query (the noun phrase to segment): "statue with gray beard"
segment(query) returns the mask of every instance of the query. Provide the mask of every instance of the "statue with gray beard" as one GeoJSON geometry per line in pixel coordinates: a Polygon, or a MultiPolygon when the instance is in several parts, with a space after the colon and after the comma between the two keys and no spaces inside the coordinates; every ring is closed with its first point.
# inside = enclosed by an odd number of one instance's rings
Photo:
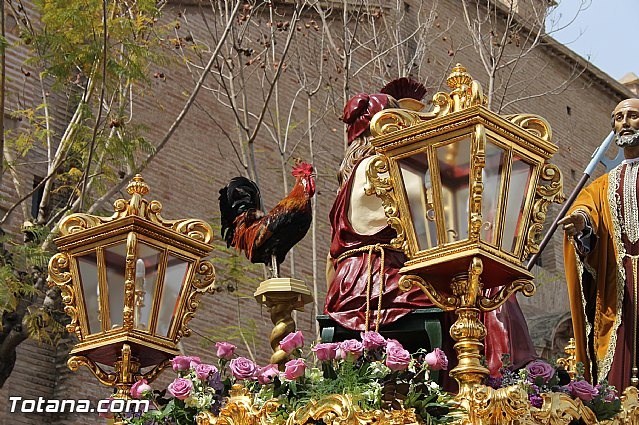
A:
{"type": "Polygon", "coordinates": [[[621,101],[612,112],[612,124],[615,134],[615,142],[623,151],[625,160],[605,175],[597,179],[580,193],[566,217],[559,222],[564,228],[564,259],[577,351],[577,360],[585,365],[586,375],[594,385],[606,380],[620,390],[639,383],[637,343],[638,320],[639,232],[639,99],[634,98],[621,101]]]}

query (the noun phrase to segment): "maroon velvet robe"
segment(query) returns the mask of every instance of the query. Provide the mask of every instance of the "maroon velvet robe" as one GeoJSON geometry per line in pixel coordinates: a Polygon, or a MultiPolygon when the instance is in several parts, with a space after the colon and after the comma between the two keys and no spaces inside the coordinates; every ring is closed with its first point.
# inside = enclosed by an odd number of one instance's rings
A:
{"type": "MultiPolygon", "coordinates": [[[[340,256],[350,250],[377,244],[388,244],[397,233],[389,226],[372,235],[361,235],[355,232],[348,219],[351,189],[355,172],[353,172],[346,184],[338,194],[329,216],[332,232],[330,255],[334,263],[336,271],[328,290],[325,305],[325,313],[347,329],[365,331],[366,315],[366,299],[368,276],[368,252],[360,252],[337,261],[340,256]]],[[[406,257],[402,252],[386,249],[384,269],[385,277],[385,286],[382,295],[382,305],[380,317],[380,326],[391,323],[415,309],[433,305],[425,294],[417,286],[404,293],[398,288],[399,270],[404,264],[406,257]]],[[[373,252],[369,326],[374,331],[379,300],[380,252],[373,252]]]]}

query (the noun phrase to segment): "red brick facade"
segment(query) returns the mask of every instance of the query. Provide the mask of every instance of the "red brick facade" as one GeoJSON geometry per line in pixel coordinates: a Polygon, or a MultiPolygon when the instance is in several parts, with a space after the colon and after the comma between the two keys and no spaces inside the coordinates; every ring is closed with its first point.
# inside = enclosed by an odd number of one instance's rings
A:
{"type": "MultiPolygon", "coordinates": [[[[562,93],[530,98],[506,108],[503,113],[523,112],[538,114],[549,120],[553,130],[553,141],[561,148],[553,160],[564,173],[565,193],[571,192],[594,149],[610,131],[610,112],[620,99],[631,96],[625,88],[562,46],[550,41],[534,51],[515,76],[528,95],[543,93],[559,86],[573,74],[573,69],[588,66],[579,77],[562,93]]],[[[217,126],[216,121],[231,135],[237,135],[231,110],[222,106],[211,91],[203,90],[186,118],[166,147],[142,174],[152,189],[147,198],[162,201],[165,218],[197,217],[215,222],[218,218],[217,191],[242,169],[233,148],[217,126]]],[[[9,413],[8,396],[55,398],[106,398],[111,390],[100,385],[86,369],[72,374],[65,366],[69,343],[54,348],[25,341],[18,349],[18,359],[12,375],[0,392],[0,424],[83,423],[103,420],[90,415],[59,415],[54,417],[9,413]]],[[[313,264],[316,260],[320,296],[317,302],[321,312],[325,288],[323,274],[329,235],[328,213],[337,187],[335,172],[342,158],[343,126],[339,119],[342,104],[327,103],[328,89],[324,85],[313,101],[313,113],[323,118],[313,131],[314,162],[318,171],[317,188],[317,254],[313,259],[311,233],[295,249],[295,276],[312,286],[313,264]]],[[[195,335],[183,341],[185,352],[213,361],[212,343],[201,349],[202,336],[229,326],[246,326],[249,349],[262,364],[270,354],[268,336],[272,327],[268,313],[254,301],[252,294],[262,277],[258,267],[256,273],[248,273],[233,292],[228,291],[224,264],[216,260],[215,250],[212,261],[216,264],[221,292],[203,298],[195,319],[190,323],[195,335]]],[[[439,86],[454,63],[461,62],[476,79],[483,82],[483,68],[469,41],[457,0],[440,0],[436,12],[439,25],[452,25],[449,34],[431,41],[420,75],[431,88],[428,95],[447,88],[439,86]]],[[[146,137],[152,141],[160,140],[186,101],[184,93],[192,88],[193,78],[180,65],[156,69],[165,73],[165,79],[154,79],[154,89],[141,94],[134,111],[148,127],[146,137]]],[[[568,303],[562,277],[560,241],[557,235],[541,260],[548,274],[557,273],[559,277],[542,281],[536,297],[521,302],[527,310],[554,313],[567,311],[568,303]]],[[[266,131],[262,129],[256,142],[261,191],[266,207],[272,207],[284,194],[280,155],[266,131]]],[[[14,108],[20,91],[38,96],[34,79],[25,78],[22,70],[26,50],[12,45],[8,51],[8,108],[14,108]]],[[[201,10],[206,16],[208,3],[175,1],[166,11],[167,20],[176,18],[179,11],[189,18],[189,27],[198,38],[206,35],[201,10]]],[[[291,146],[298,143],[289,153],[294,157],[311,159],[305,130],[306,98],[292,111],[295,128],[291,130],[291,146]]],[[[279,101],[288,106],[299,86],[293,79],[293,61],[279,83],[279,101]]],[[[350,95],[360,91],[376,91],[383,84],[373,75],[365,73],[352,81],[350,95]]],[[[305,312],[296,314],[298,326],[310,340],[315,328],[313,308],[309,304],[305,312]]],[[[16,196],[9,178],[5,175],[0,194],[5,198],[0,204],[4,209],[16,196]]],[[[19,176],[30,185],[37,168],[23,167],[19,176]]],[[[293,60],[313,61],[314,51],[308,50],[293,60]]],[[[156,386],[166,384],[172,377],[170,370],[160,378],[156,386]]],[[[416,9],[420,1],[406,1],[406,7],[416,9]]],[[[240,340],[235,340],[242,354],[249,353],[240,340]]],[[[16,218],[7,230],[16,230],[21,220],[16,218]]],[[[408,20],[401,23],[408,29],[416,27],[416,23],[408,20]]],[[[336,74],[333,90],[338,90],[341,76],[336,74]]],[[[290,263],[287,259],[282,274],[290,273],[290,263]]],[[[57,109],[56,116],[63,120],[65,112],[57,109]]],[[[303,16],[302,23],[318,18],[303,16]]],[[[256,84],[254,94],[262,93],[256,84]]]]}

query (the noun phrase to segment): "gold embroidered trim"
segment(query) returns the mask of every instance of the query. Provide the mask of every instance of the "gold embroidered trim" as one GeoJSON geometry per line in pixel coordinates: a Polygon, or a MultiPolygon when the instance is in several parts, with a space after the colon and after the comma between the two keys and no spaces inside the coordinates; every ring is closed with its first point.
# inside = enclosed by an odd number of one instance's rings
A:
{"type": "MultiPolygon", "coordinates": [[[[626,253],[621,237],[621,229],[617,206],[620,205],[621,200],[618,194],[620,179],[620,175],[622,164],[611,170],[608,175],[608,189],[607,198],[611,213],[613,228],[613,241],[616,248],[617,276],[617,297],[616,314],[612,329],[610,340],[606,354],[602,360],[598,361],[599,377],[599,382],[606,378],[611,368],[617,341],[617,334],[622,315],[624,290],[626,275],[623,265],[623,259],[626,253]]],[[[601,310],[600,305],[597,305],[596,312],[596,318],[601,316],[601,310]]],[[[597,325],[594,330],[597,332],[597,325]]]]}

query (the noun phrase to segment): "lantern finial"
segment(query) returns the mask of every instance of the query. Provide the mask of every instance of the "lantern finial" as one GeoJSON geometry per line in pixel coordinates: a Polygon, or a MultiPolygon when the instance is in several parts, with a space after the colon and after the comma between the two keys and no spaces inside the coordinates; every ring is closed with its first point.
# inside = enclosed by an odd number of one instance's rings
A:
{"type": "Polygon", "coordinates": [[[149,193],[150,189],[149,185],[145,183],[143,178],[140,174],[136,174],[128,185],[127,187],[127,191],[130,195],[139,194],[141,197],[149,193]]]}
{"type": "Polygon", "coordinates": [[[447,79],[447,83],[450,88],[454,90],[458,90],[463,88],[465,85],[466,87],[470,86],[473,80],[471,76],[467,71],[466,68],[459,63],[457,63],[453,69],[451,73],[447,79]]]}

